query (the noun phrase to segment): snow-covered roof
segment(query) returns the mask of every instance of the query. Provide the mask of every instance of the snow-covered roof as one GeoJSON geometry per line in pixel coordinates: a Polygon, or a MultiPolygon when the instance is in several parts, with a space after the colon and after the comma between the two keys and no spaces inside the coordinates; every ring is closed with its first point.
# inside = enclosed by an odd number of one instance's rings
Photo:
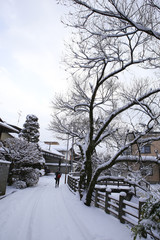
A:
{"type": "MultiPolygon", "coordinates": [[[[50,166],[59,166],[59,163],[45,163],[45,165],[50,166]]],[[[61,163],[60,167],[61,166],[72,166],[70,164],[66,163],[61,163]]]]}
{"type": "Polygon", "coordinates": [[[64,155],[62,154],[54,148],[54,146],[49,145],[42,142],[39,142],[39,146],[40,146],[42,150],[47,152],[50,153],[60,156],[64,157],[64,155]]]}
{"type": "Polygon", "coordinates": [[[14,138],[18,138],[18,133],[10,133],[8,134],[14,138]]]}
{"type": "Polygon", "coordinates": [[[57,146],[54,146],[57,151],[66,151],[68,149],[64,146],[62,146],[58,145],[59,146],[55,145],[57,146]]]}
{"type": "MultiPolygon", "coordinates": [[[[62,151],[66,152],[67,150],[67,146],[65,145],[54,145],[54,149],[56,149],[58,151],[62,151]]],[[[70,150],[71,147],[69,145],[68,149],[70,150]]],[[[52,146],[53,146],[53,145],[52,144],[52,146]]]]}
{"type": "MultiPolygon", "coordinates": [[[[58,143],[56,139],[52,140],[54,141],[48,141],[46,140],[42,143],[44,143],[49,147],[47,148],[51,150],[52,149],[56,150],[60,152],[67,152],[67,141],[65,140],[63,140],[59,142],[58,143]]],[[[70,150],[72,147],[72,145],[70,141],[68,144],[68,149],[70,150]]]]}
{"type": "Polygon", "coordinates": [[[10,131],[12,131],[18,133],[20,132],[15,128],[4,122],[1,122],[0,120],[0,127],[7,129],[10,131]]]}

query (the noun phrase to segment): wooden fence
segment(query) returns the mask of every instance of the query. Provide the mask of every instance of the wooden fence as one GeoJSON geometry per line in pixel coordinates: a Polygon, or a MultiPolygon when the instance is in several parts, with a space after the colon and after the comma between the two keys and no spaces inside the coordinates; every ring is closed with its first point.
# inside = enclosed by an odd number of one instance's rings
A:
{"type": "MultiPolygon", "coordinates": [[[[92,198],[92,201],[96,208],[97,207],[103,209],[107,214],[111,214],[118,218],[119,219],[121,223],[128,223],[132,225],[137,225],[140,219],[141,211],[142,207],[145,202],[139,199],[138,203],[134,203],[128,200],[127,196],[128,196],[133,189],[131,188],[134,188],[134,195],[136,192],[136,187],[140,186],[135,183],[133,183],[122,177],[118,178],[110,177],[106,177],[106,176],[99,179],[96,184],[92,198]],[[115,194],[118,193],[120,194],[115,194]]],[[[70,190],[74,193],[78,190],[79,186],[79,174],[77,173],[72,173],[72,175],[68,175],[68,185],[70,190]]],[[[159,240],[160,239],[155,236],[151,235],[151,233],[147,232],[147,233],[153,237],[155,238],[153,239],[159,240]]],[[[139,187],[144,190],[141,186],[139,187]]]]}
{"type": "Polygon", "coordinates": [[[141,185],[129,180],[124,177],[105,176],[104,177],[100,177],[97,182],[98,184],[108,186],[112,189],[112,192],[116,192],[125,191],[127,193],[131,192],[132,190],[132,194],[133,192],[135,196],[136,194],[136,192],[137,188],[143,190],[143,191],[147,191],[149,189],[147,189],[141,185]]]}
{"type": "MultiPolygon", "coordinates": [[[[121,223],[125,223],[126,222],[136,226],[140,218],[141,210],[142,206],[144,203],[144,201],[139,201],[139,203],[133,203],[127,200],[128,199],[127,197],[130,191],[133,191],[132,187],[134,187],[134,193],[135,191],[136,193],[135,184],[131,184],[131,182],[127,182],[123,177],[117,178],[112,177],[108,176],[110,177],[103,177],[98,180],[92,197],[92,202],[94,203],[95,207],[98,207],[104,210],[107,214],[112,214],[119,219],[121,223]],[[114,193],[118,193],[119,191],[119,194],[112,194],[114,193]]],[[[67,182],[70,190],[74,193],[78,192],[79,178],[78,173],[73,173],[68,175],[68,180],[67,182]]]]}
{"type": "Polygon", "coordinates": [[[74,175],[74,172],[72,175],[68,175],[67,183],[69,187],[70,190],[74,193],[76,193],[78,190],[79,180],[79,176],[74,175]]]}
{"type": "Polygon", "coordinates": [[[95,193],[95,197],[94,201],[95,207],[98,207],[103,209],[106,213],[111,214],[112,214],[119,219],[121,223],[125,223],[125,222],[129,223],[133,225],[137,225],[140,218],[141,210],[142,206],[144,203],[144,201],[139,201],[139,203],[133,203],[129,201],[126,200],[126,195],[128,195],[124,192],[120,192],[119,194],[111,194],[112,190],[108,188],[104,188],[97,186],[96,185],[95,193]]]}

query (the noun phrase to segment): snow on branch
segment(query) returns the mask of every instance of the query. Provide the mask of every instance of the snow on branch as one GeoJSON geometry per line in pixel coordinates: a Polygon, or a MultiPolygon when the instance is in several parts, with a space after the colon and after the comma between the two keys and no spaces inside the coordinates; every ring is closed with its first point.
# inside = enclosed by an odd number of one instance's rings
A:
{"type": "Polygon", "coordinates": [[[160,164],[160,159],[155,156],[141,156],[139,159],[139,156],[129,155],[124,155],[120,156],[117,158],[115,163],[120,162],[137,162],[139,161],[144,162],[155,163],[160,164]]]}
{"type": "MultiPolygon", "coordinates": [[[[82,6],[92,12],[90,13],[95,13],[101,16],[105,16],[110,18],[114,18],[117,19],[123,23],[123,25],[126,25],[128,29],[128,23],[129,25],[129,26],[134,28],[137,30],[145,33],[156,38],[156,39],[160,40],[160,32],[158,32],[152,28],[147,27],[143,22],[139,22],[132,19],[128,15],[125,11],[120,10],[120,6],[122,6],[122,4],[121,2],[118,6],[118,1],[112,0],[106,1],[108,2],[108,6],[107,7],[107,2],[104,6],[104,10],[93,7],[91,4],[86,1],[77,0],[73,0],[73,2],[77,3],[77,4],[82,6]],[[113,12],[113,8],[114,6],[114,10],[113,12]],[[110,8],[109,6],[110,3],[110,8]]],[[[138,4],[136,6],[135,13],[139,15],[139,16],[142,14],[140,10],[143,6],[144,9],[147,5],[150,5],[147,2],[143,1],[142,2],[140,7],[138,4]]],[[[160,8],[158,4],[155,4],[151,3],[150,6],[150,13],[152,9],[154,10],[158,10],[158,12],[160,8]]],[[[128,2],[128,6],[129,8],[129,4],[128,2]]],[[[148,12],[144,13],[147,14],[147,13],[148,12]]],[[[127,31],[126,34],[127,36],[127,31]]]]}
{"type": "MultiPolygon", "coordinates": [[[[99,166],[94,174],[95,175],[98,173],[96,172],[100,172],[107,169],[111,167],[115,164],[119,162],[135,162],[139,160],[139,156],[129,155],[122,155],[125,151],[126,150],[131,146],[137,143],[137,142],[141,142],[146,143],[150,141],[156,141],[160,140],[160,136],[156,137],[144,138],[143,140],[142,138],[144,135],[145,137],[148,131],[149,130],[144,131],[146,132],[140,133],[131,141],[123,146],[106,162],[100,165],[99,166]]],[[[160,159],[156,157],[142,157],[141,155],[143,162],[160,163],[160,159]]]]}
{"type": "Polygon", "coordinates": [[[134,100],[134,99],[129,103],[118,109],[111,113],[109,117],[106,120],[103,125],[100,129],[95,137],[95,142],[99,141],[99,140],[102,135],[104,131],[114,118],[120,114],[121,113],[125,111],[135,105],[140,104],[138,103],[144,100],[150,96],[159,92],[160,92],[160,88],[156,88],[158,89],[151,90],[150,92],[146,93],[142,96],[141,96],[138,98],[134,100]]]}

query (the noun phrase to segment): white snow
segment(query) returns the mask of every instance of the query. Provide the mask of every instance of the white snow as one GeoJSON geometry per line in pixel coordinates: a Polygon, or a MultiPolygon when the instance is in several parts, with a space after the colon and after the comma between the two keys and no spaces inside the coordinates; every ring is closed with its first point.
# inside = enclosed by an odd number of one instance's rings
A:
{"type": "Polygon", "coordinates": [[[11,162],[5,160],[1,160],[0,158],[0,163],[11,164],[11,162]]]}
{"type": "Polygon", "coordinates": [[[4,122],[0,122],[0,126],[8,129],[16,133],[19,133],[19,131],[15,128],[11,126],[4,122]]]}
{"type": "Polygon", "coordinates": [[[96,184],[95,187],[95,189],[104,189],[105,190],[106,189],[106,185],[100,185],[96,184]]]}
{"type": "Polygon", "coordinates": [[[59,152],[59,151],[55,149],[55,146],[48,145],[44,143],[39,141],[39,143],[38,143],[42,150],[43,150],[49,153],[54,153],[52,154],[58,155],[64,157],[64,155],[59,152]]]}
{"type": "Polygon", "coordinates": [[[80,201],[78,195],[72,194],[64,183],[64,176],[62,175],[59,188],[55,188],[55,184],[54,175],[42,176],[37,186],[19,190],[11,194],[0,200],[0,239],[3,240],[77,240],[129,240],[133,239],[129,228],[125,224],[121,224],[119,220],[110,215],[106,214],[103,210],[93,207],[87,207],[80,201]]]}
{"type": "MultiPolygon", "coordinates": [[[[45,163],[46,166],[59,166],[59,163],[45,163]]],[[[61,166],[70,166],[70,164],[66,163],[61,163],[61,166]]]]}

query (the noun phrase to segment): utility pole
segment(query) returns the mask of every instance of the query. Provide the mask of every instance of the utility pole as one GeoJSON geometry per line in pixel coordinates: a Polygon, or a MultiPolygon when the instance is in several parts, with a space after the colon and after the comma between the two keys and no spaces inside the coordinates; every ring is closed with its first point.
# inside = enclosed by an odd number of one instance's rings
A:
{"type": "Polygon", "coordinates": [[[74,142],[74,137],[72,137],[72,146],[71,159],[71,172],[73,171],[73,167],[74,153],[74,148],[73,150],[74,142]]]}
{"type": "Polygon", "coordinates": [[[68,158],[69,144],[69,135],[68,133],[67,142],[67,147],[66,160],[65,174],[65,183],[66,185],[67,172],[67,164],[68,158]]]}
{"type": "Polygon", "coordinates": [[[18,117],[17,126],[19,125],[20,118],[22,114],[22,113],[21,109],[18,113],[18,117]]]}

